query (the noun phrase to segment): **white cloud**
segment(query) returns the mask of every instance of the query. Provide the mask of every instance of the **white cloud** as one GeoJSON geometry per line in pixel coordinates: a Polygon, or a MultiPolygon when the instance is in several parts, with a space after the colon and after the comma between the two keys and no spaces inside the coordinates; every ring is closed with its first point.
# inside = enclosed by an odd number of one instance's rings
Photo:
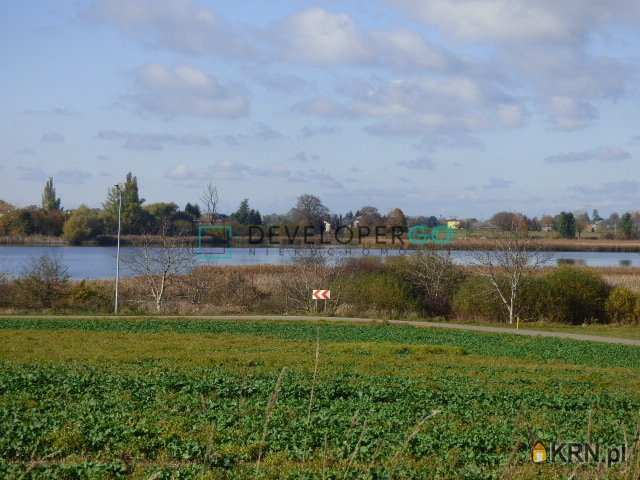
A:
{"type": "Polygon", "coordinates": [[[87,17],[113,26],[133,36],[141,38],[147,44],[193,54],[200,54],[251,57],[256,53],[245,33],[236,31],[214,11],[191,0],[96,0],[85,13],[87,17]]]}
{"type": "Polygon", "coordinates": [[[640,5],[633,0],[611,0],[607,2],[576,0],[441,0],[390,0],[390,2],[403,7],[426,23],[439,27],[461,38],[473,40],[520,41],[572,41],[588,34],[596,28],[613,21],[637,20],[640,15],[640,5]]]}
{"type": "Polygon", "coordinates": [[[314,7],[295,14],[287,18],[278,26],[274,36],[284,58],[288,60],[295,60],[323,64],[346,63],[360,63],[370,61],[372,56],[365,39],[349,16],[341,13],[335,14],[320,8],[314,7]]]}
{"type": "Polygon", "coordinates": [[[554,126],[561,130],[575,130],[583,128],[587,126],[594,120],[598,118],[598,111],[592,103],[564,96],[555,96],[550,98],[549,104],[550,104],[549,112],[550,118],[554,126]]]}
{"type": "Polygon", "coordinates": [[[135,92],[123,98],[141,112],[165,116],[176,116],[183,115],[205,117],[221,117],[232,118],[246,116],[249,111],[249,98],[242,93],[239,87],[222,85],[215,77],[190,66],[179,66],[172,68],[157,64],[148,64],[137,69],[136,73],[135,92]]]}
{"type": "Polygon", "coordinates": [[[102,130],[97,133],[97,138],[101,140],[119,142],[123,148],[137,150],[147,150],[158,151],[163,150],[165,146],[169,145],[180,146],[198,146],[203,147],[210,146],[211,142],[208,137],[202,135],[188,134],[183,134],[179,135],[163,133],[141,133],[113,130],[102,130]]]}
{"type": "Polygon", "coordinates": [[[571,152],[549,156],[544,159],[548,163],[553,163],[557,164],[562,163],[582,163],[591,161],[608,162],[618,162],[630,159],[632,155],[627,151],[617,147],[600,147],[592,149],[578,152],[571,152]]]}
{"type": "Polygon", "coordinates": [[[635,61],[625,62],[613,56],[616,49],[597,50],[593,48],[596,40],[613,38],[611,27],[627,26],[636,30],[640,24],[640,3],[634,0],[612,0],[608,2],[573,0],[388,0],[393,4],[402,7],[423,22],[446,35],[474,43],[487,51],[484,64],[492,67],[496,74],[507,79],[512,86],[529,93],[532,101],[548,115],[553,126],[561,130],[574,130],[586,127],[598,118],[598,102],[618,99],[630,89],[638,72],[635,61]]]}

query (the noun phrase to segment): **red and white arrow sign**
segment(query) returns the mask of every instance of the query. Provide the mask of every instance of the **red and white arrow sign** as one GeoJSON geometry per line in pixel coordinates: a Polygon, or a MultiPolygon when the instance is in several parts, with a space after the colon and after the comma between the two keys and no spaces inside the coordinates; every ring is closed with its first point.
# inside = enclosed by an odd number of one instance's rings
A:
{"type": "Polygon", "coordinates": [[[317,300],[329,300],[330,298],[330,290],[313,290],[312,293],[312,299],[317,300]]]}

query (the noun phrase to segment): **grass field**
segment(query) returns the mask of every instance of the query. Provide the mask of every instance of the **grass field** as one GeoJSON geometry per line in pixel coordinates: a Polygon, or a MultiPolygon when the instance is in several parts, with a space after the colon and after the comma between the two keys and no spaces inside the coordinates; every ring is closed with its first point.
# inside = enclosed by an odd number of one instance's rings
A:
{"type": "Polygon", "coordinates": [[[532,479],[537,478],[639,478],[638,455],[617,467],[598,465],[531,464],[529,446],[534,439],[601,443],[608,446],[627,445],[631,453],[637,442],[640,413],[640,348],[583,342],[382,325],[353,325],[328,323],[154,319],[16,319],[0,319],[0,477],[5,478],[370,478],[532,479]]]}

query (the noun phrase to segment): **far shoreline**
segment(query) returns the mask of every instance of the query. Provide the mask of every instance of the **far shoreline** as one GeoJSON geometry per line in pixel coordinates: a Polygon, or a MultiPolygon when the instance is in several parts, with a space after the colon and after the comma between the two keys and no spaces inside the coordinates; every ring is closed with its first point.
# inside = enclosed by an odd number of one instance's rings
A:
{"type": "MultiPolygon", "coordinates": [[[[544,238],[538,240],[541,250],[545,251],[568,252],[615,252],[640,253],[640,240],[569,239],[552,239],[544,238]]],[[[421,248],[410,244],[405,237],[403,245],[396,241],[393,245],[390,239],[386,239],[388,243],[378,243],[366,239],[359,243],[343,244],[335,242],[322,244],[318,241],[306,244],[302,242],[274,244],[250,244],[246,237],[236,237],[231,247],[240,248],[284,248],[307,247],[326,248],[330,247],[339,248],[396,249],[416,250],[421,248]]],[[[116,245],[116,237],[112,235],[103,235],[99,239],[72,244],[61,237],[31,236],[23,237],[0,237],[0,246],[45,247],[112,247],[116,245]]],[[[491,250],[495,248],[495,241],[490,238],[460,238],[448,244],[432,245],[435,250],[465,251],[480,250],[491,250]]],[[[123,235],[121,239],[121,246],[135,246],[141,242],[143,236],[123,235]]],[[[198,239],[194,236],[174,238],[181,241],[197,246],[198,239]]],[[[160,244],[160,237],[150,236],[152,244],[160,244]]],[[[212,243],[207,243],[203,246],[212,247],[217,245],[212,243]]]]}

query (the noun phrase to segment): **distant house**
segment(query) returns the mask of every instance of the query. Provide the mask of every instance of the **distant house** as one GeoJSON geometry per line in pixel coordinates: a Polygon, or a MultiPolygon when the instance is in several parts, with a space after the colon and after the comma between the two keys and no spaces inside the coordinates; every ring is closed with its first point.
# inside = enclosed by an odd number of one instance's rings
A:
{"type": "Polygon", "coordinates": [[[452,230],[456,230],[461,228],[461,221],[457,220],[448,220],[447,223],[447,227],[452,230]]]}
{"type": "Polygon", "coordinates": [[[552,232],[554,228],[552,224],[543,224],[541,228],[543,232],[552,232]]]}
{"type": "Polygon", "coordinates": [[[329,221],[325,220],[323,220],[324,232],[331,232],[332,228],[331,224],[329,221]]]}
{"type": "Polygon", "coordinates": [[[602,230],[605,226],[603,220],[599,220],[587,225],[586,230],[589,232],[597,232],[602,230]]]}

